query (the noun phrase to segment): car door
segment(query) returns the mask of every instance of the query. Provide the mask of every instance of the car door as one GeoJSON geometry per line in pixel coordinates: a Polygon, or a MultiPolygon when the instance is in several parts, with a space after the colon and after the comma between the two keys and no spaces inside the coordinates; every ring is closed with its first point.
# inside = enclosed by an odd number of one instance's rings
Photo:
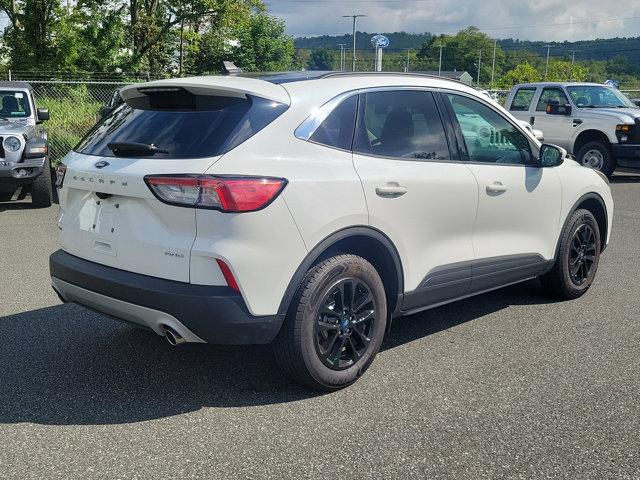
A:
{"type": "Polygon", "coordinates": [[[535,117],[531,114],[535,110],[533,101],[536,96],[537,90],[536,86],[518,87],[511,100],[510,103],[507,107],[512,115],[519,120],[527,122],[533,126],[535,122],[535,117]]]}
{"type": "MultiPolygon", "coordinates": [[[[396,246],[401,257],[404,274],[405,295],[402,306],[405,311],[443,302],[466,294],[470,284],[473,255],[472,232],[478,197],[476,180],[466,166],[451,155],[447,135],[433,93],[422,89],[401,88],[363,92],[360,97],[353,148],[354,166],[361,179],[368,208],[370,225],[384,232],[396,246]]],[[[449,132],[453,139],[453,131],[448,123],[449,132]]]]}
{"type": "Polygon", "coordinates": [[[559,177],[553,168],[541,168],[537,166],[537,148],[511,120],[488,104],[470,96],[459,93],[447,93],[442,95],[448,103],[449,112],[456,125],[459,140],[468,161],[468,167],[478,181],[478,208],[472,238],[474,254],[472,291],[482,291],[538,275],[554,257],[558,236],[561,189],[559,177]]]}
{"type": "Polygon", "coordinates": [[[571,151],[574,126],[574,120],[572,116],[568,115],[547,114],[546,109],[548,102],[557,102],[559,106],[571,107],[570,103],[563,89],[559,87],[545,87],[541,89],[535,103],[535,110],[531,116],[533,120],[532,125],[543,132],[546,143],[557,145],[571,151]]]}

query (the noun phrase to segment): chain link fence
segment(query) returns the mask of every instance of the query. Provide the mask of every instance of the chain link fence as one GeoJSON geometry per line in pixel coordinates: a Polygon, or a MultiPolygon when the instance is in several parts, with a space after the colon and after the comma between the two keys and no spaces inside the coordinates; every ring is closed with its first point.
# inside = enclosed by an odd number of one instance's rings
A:
{"type": "MultiPolygon", "coordinates": [[[[52,164],[56,162],[77,145],[81,139],[95,124],[99,120],[99,108],[108,103],[116,90],[126,85],[147,80],[147,77],[130,78],[110,81],[92,80],[88,81],[79,79],[46,80],[30,78],[26,76],[18,76],[14,74],[11,80],[20,80],[27,81],[32,85],[37,105],[50,110],[50,120],[45,124],[48,131],[52,164]]],[[[505,101],[508,90],[490,90],[489,92],[501,105],[505,101]]],[[[631,98],[640,98],[640,90],[622,92],[631,98]]]]}
{"type": "Polygon", "coordinates": [[[99,109],[109,102],[115,90],[128,83],[96,82],[68,81],[49,81],[33,80],[29,82],[33,88],[36,104],[41,108],[48,108],[50,112],[50,119],[45,125],[48,132],[51,162],[55,163],[70,151],[95,124],[99,118],[99,109]]]}

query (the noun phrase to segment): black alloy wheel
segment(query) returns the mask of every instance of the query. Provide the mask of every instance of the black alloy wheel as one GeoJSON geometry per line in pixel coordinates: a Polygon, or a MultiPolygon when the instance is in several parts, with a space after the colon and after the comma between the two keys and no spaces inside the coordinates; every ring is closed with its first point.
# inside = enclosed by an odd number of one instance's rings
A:
{"type": "Polygon", "coordinates": [[[363,356],[371,342],[375,326],[375,307],[370,289],[366,283],[359,279],[353,278],[346,278],[331,287],[319,305],[315,329],[316,349],[319,357],[324,364],[334,370],[343,370],[349,368],[358,362],[363,356]]]}
{"type": "Polygon", "coordinates": [[[596,260],[596,252],[597,248],[595,231],[588,225],[583,223],[575,232],[571,242],[571,247],[569,255],[569,262],[570,276],[573,283],[577,286],[581,286],[589,279],[596,260]]]}

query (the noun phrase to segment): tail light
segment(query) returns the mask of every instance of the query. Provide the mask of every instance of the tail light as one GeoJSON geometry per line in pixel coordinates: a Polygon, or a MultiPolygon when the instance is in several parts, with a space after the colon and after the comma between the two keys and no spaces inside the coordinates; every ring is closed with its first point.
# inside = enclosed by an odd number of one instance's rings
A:
{"type": "Polygon", "coordinates": [[[58,188],[62,187],[67,168],[65,164],[61,163],[58,163],[55,170],[56,176],[55,186],[58,188]]]}
{"type": "Polygon", "coordinates": [[[221,259],[216,259],[217,263],[226,281],[228,286],[240,294],[240,289],[236,280],[228,265],[221,259]]]}
{"type": "Polygon", "coordinates": [[[196,208],[213,209],[231,213],[251,212],[265,208],[277,197],[287,184],[287,179],[269,177],[221,176],[158,175],[145,176],[145,181],[152,192],[160,201],[173,205],[196,208]]]}

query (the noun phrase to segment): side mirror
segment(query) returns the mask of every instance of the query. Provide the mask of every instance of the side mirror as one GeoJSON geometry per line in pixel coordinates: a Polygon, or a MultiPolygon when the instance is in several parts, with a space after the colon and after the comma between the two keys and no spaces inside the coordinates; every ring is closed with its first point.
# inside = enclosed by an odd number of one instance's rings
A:
{"type": "Polygon", "coordinates": [[[37,117],[38,123],[40,123],[49,120],[50,118],[49,110],[45,108],[37,108],[37,117]]]}
{"type": "Polygon", "coordinates": [[[567,155],[567,151],[564,149],[558,146],[547,144],[543,144],[540,149],[539,162],[541,167],[555,167],[561,165],[564,161],[567,155]]]}
{"type": "Polygon", "coordinates": [[[110,114],[113,110],[113,107],[107,106],[106,105],[101,107],[100,106],[99,113],[98,111],[100,118],[104,118],[110,114]]]}
{"type": "Polygon", "coordinates": [[[572,107],[569,105],[561,105],[556,101],[549,101],[546,108],[546,113],[552,115],[559,115],[570,116],[572,113],[572,107]]]}

